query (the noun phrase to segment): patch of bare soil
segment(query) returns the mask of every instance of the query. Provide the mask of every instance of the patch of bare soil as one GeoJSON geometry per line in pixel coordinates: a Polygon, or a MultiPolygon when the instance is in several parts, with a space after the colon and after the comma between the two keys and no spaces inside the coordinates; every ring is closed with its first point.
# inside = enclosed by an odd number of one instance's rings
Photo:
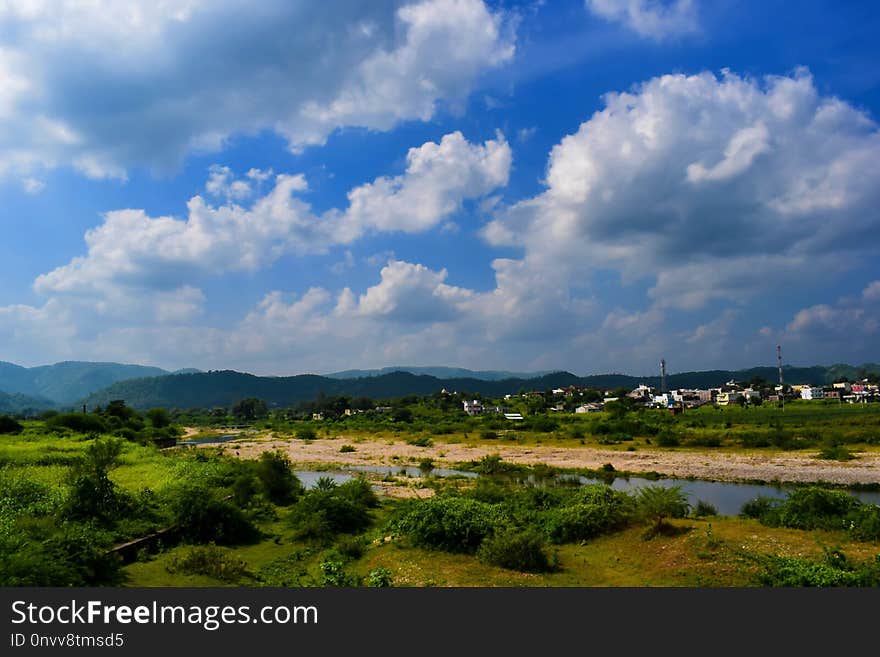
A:
{"type": "Polygon", "coordinates": [[[355,443],[351,437],[305,441],[296,439],[280,440],[270,436],[227,443],[226,449],[243,458],[256,458],[263,451],[280,449],[296,464],[393,465],[416,462],[423,458],[432,458],[436,467],[450,467],[456,462],[478,460],[489,454],[498,454],[505,461],[530,465],[539,463],[562,468],[600,468],[609,462],[617,470],[633,472],[656,472],[677,477],[686,477],[722,481],[758,480],[788,482],[826,482],[838,484],[857,484],[880,483],[880,454],[865,454],[852,461],[844,462],[820,460],[802,453],[744,454],[710,451],[698,452],[647,450],[628,452],[588,447],[557,447],[542,445],[523,446],[493,445],[488,447],[436,442],[430,447],[418,447],[399,440],[370,439],[355,443]],[[356,451],[340,453],[343,444],[354,444],[356,451]]]}

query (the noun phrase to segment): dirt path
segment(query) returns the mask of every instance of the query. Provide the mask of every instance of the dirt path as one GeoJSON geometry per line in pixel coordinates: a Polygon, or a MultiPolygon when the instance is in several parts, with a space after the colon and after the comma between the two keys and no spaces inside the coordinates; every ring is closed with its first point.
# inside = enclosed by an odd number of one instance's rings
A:
{"type": "Polygon", "coordinates": [[[432,458],[436,467],[448,467],[459,461],[478,460],[489,454],[498,454],[506,461],[524,464],[540,463],[563,468],[599,468],[610,462],[615,469],[633,472],[656,472],[677,477],[690,477],[722,481],[758,480],[788,482],[809,482],[822,481],[840,484],[880,483],[880,454],[868,454],[849,462],[825,461],[802,454],[786,453],[769,455],[714,452],[652,451],[625,452],[588,447],[565,448],[542,445],[524,446],[494,445],[486,447],[436,442],[430,447],[417,447],[401,441],[369,439],[358,442],[352,438],[319,439],[308,443],[301,440],[276,440],[271,437],[226,443],[226,449],[243,458],[256,458],[262,451],[280,449],[296,464],[393,465],[416,463],[423,458],[432,458]],[[341,453],[340,449],[345,444],[354,445],[356,452],[341,453]]]}

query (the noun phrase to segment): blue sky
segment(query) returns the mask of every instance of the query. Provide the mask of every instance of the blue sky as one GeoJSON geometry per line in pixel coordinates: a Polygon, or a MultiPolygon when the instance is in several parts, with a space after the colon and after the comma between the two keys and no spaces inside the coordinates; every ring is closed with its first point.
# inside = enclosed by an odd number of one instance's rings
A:
{"type": "Polygon", "coordinates": [[[773,364],[778,342],[791,365],[876,362],[880,333],[880,43],[880,7],[868,2],[629,0],[526,2],[428,0],[322,3],[233,1],[119,2],[10,2],[0,9],[0,215],[0,359],[31,366],[76,358],[285,375],[404,364],[523,370],[654,373],[662,356],[673,371],[773,364]]]}

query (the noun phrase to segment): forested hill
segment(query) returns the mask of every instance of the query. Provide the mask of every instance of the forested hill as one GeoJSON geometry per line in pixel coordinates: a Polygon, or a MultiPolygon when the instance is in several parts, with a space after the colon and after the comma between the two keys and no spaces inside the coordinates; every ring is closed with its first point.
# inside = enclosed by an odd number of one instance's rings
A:
{"type": "Polygon", "coordinates": [[[54,404],[52,401],[45,398],[25,395],[18,393],[8,393],[0,391],[0,414],[16,414],[23,413],[28,415],[40,411],[52,408],[54,404]]]}
{"type": "MultiPolygon", "coordinates": [[[[83,402],[91,408],[118,398],[137,408],[163,407],[170,408],[206,408],[231,405],[244,398],[256,397],[278,407],[314,399],[321,394],[363,396],[375,399],[432,394],[441,390],[475,393],[496,397],[525,390],[544,390],[572,385],[611,389],[619,387],[633,388],[640,383],[659,387],[659,377],[636,377],[620,374],[608,374],[579,377],[567,372],[559,372],[529,379],[514,378],[497,381],[463,378],[439,379],[435,377],[401,372],[351,379],[337,379],[315,375],[302,375],[287,377],[261,377],[233,371],[214,371],[206,373],[184,374],[121,381],[88,396],[83,402]]],[[[671,388],[685,387],[690,388],[718,386],[730,380],[748,381],[757,376],[773,382],[777,377],[777,368],[759,367],[737,371],[719,370],[673,374],[668,376],[667,384],[671,388]]],[[[786,383],[807,383],[819,385],[832,381],[846,366],[818,367],[784,369],[786,383]]],[[[880,370],[878,366],[867,366],[871,372],[880,370]]]]}
{"type": "Polygon", "coordinates": [[[43,398],[44,407],[47,400],[59,405],[73,404],[87,395],[119,381],[139,377],[161,376],[171,374],[166,370],[154,367],[106,362],[86,362],[68,361],[49,365],[27,368],[10,363],[0,361],[0,392],[43,398]]]}

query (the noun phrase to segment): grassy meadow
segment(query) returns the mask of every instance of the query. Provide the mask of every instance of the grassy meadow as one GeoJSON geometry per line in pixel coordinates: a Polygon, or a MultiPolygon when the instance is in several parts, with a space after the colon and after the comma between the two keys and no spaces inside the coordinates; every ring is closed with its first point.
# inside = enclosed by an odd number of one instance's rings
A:
{"type": "MultiPolygon", "coordinates": [[[[159,448],[150,440],[148,423],[132,441],[120,430],[84,431],[34,419],[0,436],[0,585],[9,586],[625,586],[880,586],[880,506],[860,503],[843,491],[803,486],[784,500],[757,500],[736,517],[722,517],[676,490],[650,486],[628,494],[600,485],[573,486],[546,476],[540,486],[503,476],[506,464],[488,458],[477,479],[426,479],[421,485],[434,490],[428,499],[398,499],[377,495],[370,481],[358,478],[341,485],[321,478],[313,489],[304,490],[285,455],[270,452],[252,460],[237,459],[224,449],[159,448]],[[122,558],[111,548],[170,526],[173,532],[122,558]]],[[[782,410],[774,407],[698,409],[676,417],[660,412],[549,416],[518,429],[493,429],[495,418],[465,418],[462,426],[425,428],[417,407],[406,427],[370,425],[363,419],[325,423],[266,419],[252,426],[292,440],[316,440],[342,434],[352,437],[351,450],[362,441],[404,437],[414,442],[436,439],[444,442],[597,445],[623,449],[737,451],[837,450],[848,458],[879,449],[880,408],[794,403],[782,410]]],[[[386,476],[383,483],[412,483],[402,477],[386,476]]]]}

